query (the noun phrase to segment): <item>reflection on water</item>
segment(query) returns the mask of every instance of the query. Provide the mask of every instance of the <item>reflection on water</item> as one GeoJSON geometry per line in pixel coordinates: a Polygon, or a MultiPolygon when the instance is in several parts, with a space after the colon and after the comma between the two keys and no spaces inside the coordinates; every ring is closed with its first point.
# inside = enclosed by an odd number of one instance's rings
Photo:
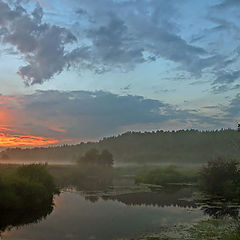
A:
{"type": "Polygon", "coordinates": [[[204,213],[206,215],[215,218],[221,218],[230,217],[236,220],[239,220],[240,206],[232,203],[230,203],[220,199],[216,199],[212,198],[213,199],[207,199],[203,201],[201,201],[200,206],[201,204],[201,209],[204,213]]]}
{"type": "Polygon", "coordinates": [[[9,213],[1,214],[0,219],[0,229],[5,231],[7,227],[23,225],[21,228],[11,228],[3,233],[3,239],[10,240],[40,240],[44,239],[59,240],[76,240],[80,239],[87,240],[113,240],[130,238],[146,232],[164,231],[166,227],[170,227],[176,224],[192,223],[204,218],[204,215],[216,217],[230,216],[236,218],[240,212],[237,206],[231,206],[215,201],[215,205],[211,205],[212,201],[207,199],[200,207],[194,200],[189,200],[195,190],[192,188],[178,188],[178,189],[156,192],[141,192],[118,194],[114,194],[107,192],[80,191],[62,192],[59,196],[55,197],[55,207],[53,212],[52,208],[45,208],[43,212],[26,213],[9,213]],[[22,224],[34,223],[27,225],[22,224]]]}
{"type": "Polygon", "coordinates": [[[175,192],[170,193],[168,192],[147,192],[149,193],[143,192],[133,193],[123,194],[115,196],[107,196],[102,198],[107,199],[109,199],[116,200],[130,206],[149,206],[164,207],[171,206],[183,208],[197,208],[197,206],[194,201],[186,200],[186,198],[190,198],[192,196],[193,190],[194,189],[188,188],[182,188],[175,192]]]}
{"type": "Polygon", "coordinates": [[[38,209],[33,211],[25,211],[27,210],[19,211],[1,211],[0,218],[0,233],[6,230],[7,229],[9,230],[14,227],[17,227],[32,223],[36,223],[40,222],[48,216],[53,211],[53,207],[50,203],[50,205],[44,205],[42,209],[38,209]]]}
{"type": "MultiPolygon", "coordinates": [[[[81,239],[87,240],[88,239],[105,240],[116,239],[138,235],[145,232],[160,231],[167,226],[172,226],[179,223],[191,223],[202,218],[203,214],[199,209],[189,208],[185,208],[178,206],[172,206],[175,204],[169,204],[164,207],[155,203],[157,196],[152,204],[149,202],[153,195],[150,195],[148,200],[148,193],[141,193],[136,193],[135,198],[135,202],[140,196],[141,202],[141,206],[137,204],[131,204],[134,198],[134,194],[122,197],[118,196],[113,197],[93,196],[84,197],[84,194],[77,192],[65,192],[56,198],[56,207],[52,214],[39,223],[22,227],[3,234],[3,239],[15,240],[16,239],[31,239],[38,240],[46,239],[57,240],[70,239],[74,240],[81,239]],[[130,198],[129,202],[125,200],[130,198]]],[[[158,197],[160,200],[161,194],[158,197]]]]}

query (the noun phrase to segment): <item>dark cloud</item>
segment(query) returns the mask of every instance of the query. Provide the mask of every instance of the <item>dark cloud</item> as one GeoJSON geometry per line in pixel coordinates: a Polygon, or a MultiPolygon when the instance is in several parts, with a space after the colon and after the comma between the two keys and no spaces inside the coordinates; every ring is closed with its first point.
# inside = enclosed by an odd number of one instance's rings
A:
{"type": "Polygon", "coordinates": [[[12,134],[17,134],[21,135],[27,133],[34,136],[43,136],[63,140],[71,139],[76,142],[80,139],[98,139],[102,137],[122,133],[127,129],[129,130],[133,129],[143,131],[147,130],[166,129],[187,128],[210,129],[222,127],[226,127],[226,125],[231,119],[230,113],[237,111],[237,100],[228,107],[223,108],[224,113],[218,113],[223,110],[217,105],[212,115],[206,115],[198,109],[182,109],[175,105],[168,104],[159,100],[147,99],[141,96],[127,95],[119,95],[108,92],[100,91],[93,92],[87,91],[52,91],[38,91],[33,94],[27,95],[22,95],[17,98],[10,96],[0,95],[0,101],[4,103],[6,113],[10,116],[14,117],[14,126],[9,125],[8,121],[3,125],[7,128],[12,128],[12,134]]]}
{"type": "Polygon", "coordinates": [[[182,110],[173,105],[162,102],[158,100],[146,99],[141,96],[137,96],[129,95],[123,96],[101,91],[94,92],[84,91],[73,91],[69,92],[51,91],[39,91],[31,95],[27,95],[23,96],[23,100],[22,111],[34,125],[27,127],[31,128],[34,134],[39,134],[39,130],[47,136],[51,136],[48,129],[56,129],[56,127],[50,127],[51,123],[64,129],[63,136],[70,138],[77,138],[81,137],[88,138],[97,138],[121,132],[124,127],[136,125],[143,125],[147,127],[152,124],[166,124],[170,121],[176,121],[189,126],[189,128],[199,126],[206,124],[214,126],[219,126],[219,120],[213,117],[208,117],[201,115],[196,109],[188,110],[182,110]]]}
{"type": "Polygon", "coordinates": [[[126,64],[130,67],[134,67],[136,63],[141,63],[145,61],[143,54],[144,49],[140,46],[138,46],[137,39],[135,36],[131,36],[129,32],[128,33],[128,28],[123,21],[114,17],[110,17],[109,23],[105,26],[101,26],[96,29],[90,29],[87,33],[87,37],[92,40],[93,44],[93,51],[100,59],[100,61],[108,66],[115,65],[121,66],[126,64]]]}
{"type": "Polygon", "coordinates": [[[40,91],[35,94],[24,96],[24,104],[25,112],[37,119],[47,119],[51,118],[58,119],[62,119],[62,124],[66,126],[68,134],[75,137],[83,136],[88,137],[97,137],[117,131],[120,126],[129,125],[137,123],[159,122],[166,121],[169,117],[165,114],[160,114],[161,111],[165,113],[169,106],[159,101],[144,98],[139,96],[120,96],[106,92],[98,92],[76,91],[70,92],[48,91],[40,91]]]}
{"type": "Polygon", "coordinates": [[[67,29],[53,25],[42,23],[43,12],[41,7],[38,5],[32,14],[28,14],[24,8],[19,5],[15,5],[12,7],[6,3],[0,0],[0,39],[2,43],[9,44],[15,47],[22,56],[27,65],[20,67],[18,73],[25,81],[25,85],[32,85],[38,83],[42,83],[51,78],[56,74],[62,72],[69,62],[66,48],[67,44],[73,43],[76,39],[74,35],[67,29]]]}

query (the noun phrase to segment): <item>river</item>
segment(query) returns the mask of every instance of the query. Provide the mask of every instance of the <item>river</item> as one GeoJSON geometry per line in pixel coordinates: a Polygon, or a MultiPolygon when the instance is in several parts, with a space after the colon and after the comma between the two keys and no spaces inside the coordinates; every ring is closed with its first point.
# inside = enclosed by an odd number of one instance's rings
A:
{"type": "Polygon", "coordinates": [[[54,201],[55,205],[53,211],[43,219],[37,222],[11,228],[11,229],[2,233],[2,239],[11,240],[41,240],[45,239],[58,240],[110,240],[129,239],[145,233],[163,231],[167,228],[178,224],[191,223],[196,222],[204,218],[204,214],[193,202],[182,199],[183,195],[187,196],[193,192],[189,189],[183,189],[169,193],[139,192],[114,195],[104,195],[104,193],[69,191],[64,190],[59,196],[56,196],[54,201]]]}

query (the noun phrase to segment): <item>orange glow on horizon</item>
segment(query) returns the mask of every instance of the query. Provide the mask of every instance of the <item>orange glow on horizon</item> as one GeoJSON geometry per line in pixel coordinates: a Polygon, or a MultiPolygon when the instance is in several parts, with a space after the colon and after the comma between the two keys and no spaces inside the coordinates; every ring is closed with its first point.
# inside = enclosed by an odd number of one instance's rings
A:
{"type": "Polygon", "coordinates": [[[52,138],[28,135],[13,135],[2,133],[0,133],[0,147],[14,147],[33,146],[40,146],[53,144],[58,142],[60,141],[52,138]]]}
{"type": "Polygon", "coordinates": [[[31,147],[46,146],[63,142],[70,142],[72,139],[59,139],[56,135],[51,135],[54,137],[35,136],[34,133],[29,132],[24,123],[30,123],[37,125],[50,129],[58,133],[66,133],[66,130],[60,125],[55,125],[55,123],[41,121],[40,122],[32,116],[26,116],[24,110],[23,104],[24,100],[19,97],[3,95],[0,94],[0,148],[15,147],[31,147]],[[49,125],[54,125],[50,128],[49,125]]]}

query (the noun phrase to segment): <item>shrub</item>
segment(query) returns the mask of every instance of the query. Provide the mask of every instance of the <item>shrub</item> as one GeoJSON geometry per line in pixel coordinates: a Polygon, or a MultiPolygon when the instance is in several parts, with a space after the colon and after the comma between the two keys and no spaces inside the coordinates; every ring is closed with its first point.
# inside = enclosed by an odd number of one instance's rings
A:
{"type": "Polygon", "coordinates": [[[11,210],[16,209],[37,209],[42,207],[47,204],[52,204],[53,195],[58,192],[56,187],[50,174],[49,174],[45,165],[29,165],[18,168],[16,172],[7,176],[1,177],[0,175],[0,209],[7,209],[11,210]]]}
{"type": "Polygon", "coordinates": [[[208,162],[207,166],[204,166],[200,171],[199,177],[200,175],[199,183],[200,189],[206,193],[214,195],[216,195],[224,197],[228,199],[232,199],[238,197],[239,189],[240,172],[238,168],[238,162],[234,160],[229,160],[222,158],[218,157],[218,158],[212,160],[208,162]]]}
{"type": "Polygon", "coordinates": [[[48,173],[47,167],[46,163],[45,165],[39,164],[30,164],[32,165],[27,165],[19,167],[17,170],[17,175],[22,178],[28,179],[31,182],[41,183],[49,192],[56,192],[57,190],[55,186],[53,177],[48,173]]]}

